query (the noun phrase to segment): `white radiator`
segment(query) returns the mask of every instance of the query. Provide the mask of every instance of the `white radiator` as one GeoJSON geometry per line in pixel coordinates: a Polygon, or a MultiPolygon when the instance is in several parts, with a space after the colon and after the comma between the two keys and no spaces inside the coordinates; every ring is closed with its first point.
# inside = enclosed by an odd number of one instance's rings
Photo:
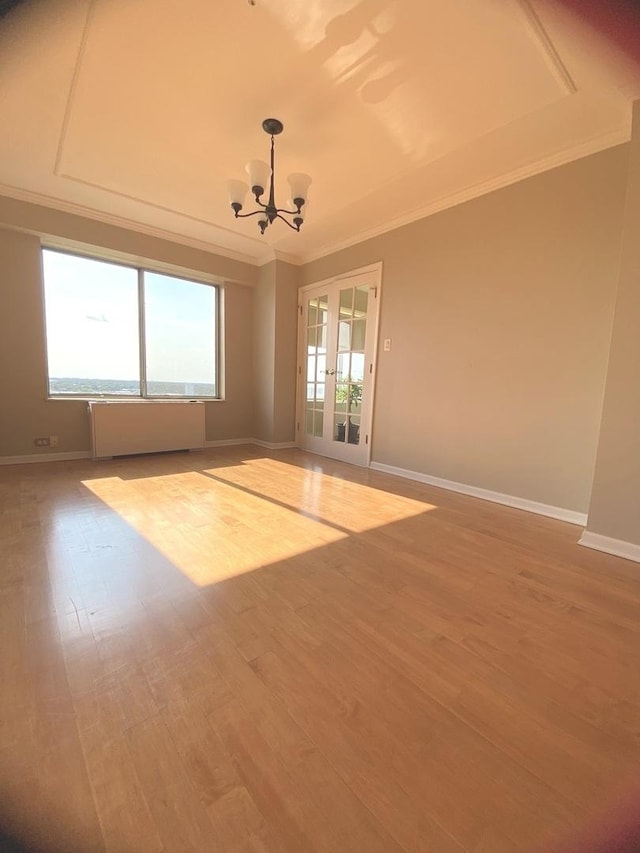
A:
{"type": "Polygon", "coordinates": [[[205,445],[205,406],[203,402],[174,401],[142,402],[91,401],[88,406],[93,458],[102,458],[123,455],[201,448],[205,445]]]}

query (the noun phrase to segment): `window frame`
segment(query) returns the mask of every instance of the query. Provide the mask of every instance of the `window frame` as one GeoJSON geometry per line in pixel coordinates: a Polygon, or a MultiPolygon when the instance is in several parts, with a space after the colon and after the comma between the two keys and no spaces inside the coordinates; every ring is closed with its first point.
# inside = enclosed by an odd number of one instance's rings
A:
{"type": "Polygon", "coordinates": [[[218,402],[224,400],[223,392],[224,382],[222,357],[224,289],[220,282],[203,274],[201,279],[195,271],[189,271],[162,264],[142,264],[88,251],[77,251],[50,244],[41,244],[41,280],[46,389],[46,399],[51,401],[72,400],[90,401],[97,400],[114,400],[141,403],[159,401],[173,401],[178,402],[191,401],[218,402]],[[96,394],[51,393],[50,383],[44,264],[44,251],[127,268],[137,273],[138,333],[139,366],[140,370],[140,394],[96,394]],[[214,328],[215,339],[214,356],[215,361],[214,382],[216,390],[216,396],[196,395],[160,395],[147,393],[146,336],[144,294],[144,273],[162,275],[199,285],[213,288],[215,292],[215,305],[214,328]]]}

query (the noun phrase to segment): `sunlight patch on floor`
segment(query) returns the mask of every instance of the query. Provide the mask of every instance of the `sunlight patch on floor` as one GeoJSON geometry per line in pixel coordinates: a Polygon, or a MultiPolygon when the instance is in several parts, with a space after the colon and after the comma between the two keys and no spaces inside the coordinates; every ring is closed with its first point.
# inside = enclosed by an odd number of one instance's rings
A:
{"type": "Polygon", "coordinates": [[[147,492],[152,485],[148,480],[121,480],[117,478],[87,481],[83,484],[115,512],[196,585],[204,586],[237,576],[345,538],[348,534],[272,503],[265,504],[264,499],[226,486],[198,472],[189,472],[162,477],[163,488],[155,487],[153,494],[147,492]]]}
{"type": "Polygon", "coordinates": [[[424,513],[434,506],[330,476],[266,458],[248,461],[243,465],[135,479],[112,477],[82,481],[85,486],[196,585],[205,586],[295,557],[362,532],[424,513]]]}
{"type": "Polygon", "coordinates": [[[318,470],[312,470],[267,457],[244,461],[242,466],[233,465],[225,468],[205,469],[205,473],[219,481],[256,494],[262,498],[285,506],[295,513],[302,513],[321,523],[330,525],[349,533],[359,533],[418,515],[437,508],[436,505],[381,490],[369,485],[351,482],[318,470]]]}

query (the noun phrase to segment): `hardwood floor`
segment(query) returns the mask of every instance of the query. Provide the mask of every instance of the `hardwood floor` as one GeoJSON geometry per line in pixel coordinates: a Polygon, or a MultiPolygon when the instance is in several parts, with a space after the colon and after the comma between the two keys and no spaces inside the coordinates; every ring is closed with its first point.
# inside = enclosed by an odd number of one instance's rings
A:
{"type": "Polygon", "coordinates": [[[0,677],[0,782],[5,820],[43,850],[166,853],[265,851],[492,853],[526,850],[574,826],[637,770],[640,748],[640,565],[578,547],[574,526],[294,451],[269,452],[238,446],[197,454],[173,454],[100,462],[45,463],[0,469],[0,677]]]}

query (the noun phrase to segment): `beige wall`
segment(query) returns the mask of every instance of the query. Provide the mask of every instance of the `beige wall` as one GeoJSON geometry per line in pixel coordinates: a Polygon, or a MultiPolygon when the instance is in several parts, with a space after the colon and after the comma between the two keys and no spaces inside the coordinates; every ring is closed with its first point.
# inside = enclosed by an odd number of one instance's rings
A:
{"type": "Polygon", "coordinates": [[[301,284],[308,284],[382,259],[383,275],[380,338],[392,338],[392,351],[379,353],[371,458],[378,462],[581,512],[587,511],[600,419],[618,270],[628,148],[621,146],[545,173],[308,264],[302,269],[301,284]]]}
{"type": "Polygon", "coordinates": [[[295,435],[295,409],[297,342],[297,313],[299,268],[278,260],[261,267],[254,298],[254,437],[266,442],[275,444],[293,442],[295,435]]]}
{"type": "MultiPolygon", "coordinates": [[[[86,404],[82,401],[50,401],[46,399],[46,363],[43,322],[40,240],[36,235],[0,228],[0,458],[38,453],[89,451],[89,436],[86,404]],[[52,451],[33,447],[34,437],[59,435],[59,447],[52,451]]],[[[251,336],[252,288],[229,282],[225,287],[226,343],[225,350],[226,400],[206,403],[206,440],[248,437],[252,435],[252,340],[251,336]]],[[[67,219],[52,210],[49,225],[55,222],[71,226],[62,236],[74,240],[94,236],[96,245],[115,251],[143,256],[149,262],[157,261],[191,270],[215,275],[218,265],[228,273],[241,276],[246,265],[173,244],[86,221],[73,217],[67,219]]],[[[0,198],[0,211],[7,212],[7,207],[0,198]]],[[[248,267],[251,277],[255,278],[254,268],[248,267]]],[[[41,208],[30,205],[40,216],[41,208]]]]}
{"type": "Polygon", "coordinates": [[[253,399],[252,395],[253,373],[253,343],[251,335],[254,289],[225,282],[224,287],[224,400],[206,403],[206,440],[218,440],[248,438],[253,435],[253,399]]]}
{"type": "Polygon", "coordinates": [[[274,374],[275,352],[276,284],[276,261],[260,266],[258,282],[254,295],[253,332],[253,388],[254,406],[253,437],[266,442],[273,442],[274,422],[274,374]]]}
{"type": "Polygon", "coordinates": [[[277,294],[275,336],[274,442],[278,443],[294,441],[295,436],[296,374],[297,357],[298,287],[300,276],[300,268],[281,261],[276,261],[276,290],[277,294]]]}
{"type": "Polygon", "coordinates": [[[622,258],[605,399],[589,517],[587,528],[589,532],[628,542],[640,546],[640,101],[635,103],[624,225],[622,258]]]}

